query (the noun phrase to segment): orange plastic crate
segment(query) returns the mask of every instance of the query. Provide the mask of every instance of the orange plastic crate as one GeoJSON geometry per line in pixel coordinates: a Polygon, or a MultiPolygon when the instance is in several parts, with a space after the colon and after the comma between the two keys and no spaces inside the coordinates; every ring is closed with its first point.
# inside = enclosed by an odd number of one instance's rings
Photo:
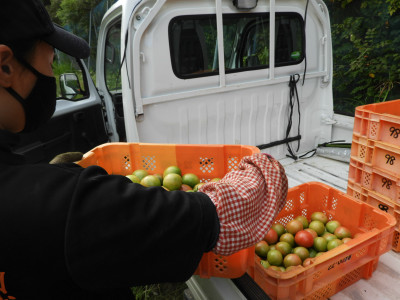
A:
{"type": "Polygon", "coordinates": [[[307,267],[299,266],[287,272],[277,272],[270,269],[265,269],[259,262],[257,257],[254,272],[254,279],[261,288],[273,299],[325,299],[333,295],[362,278],[369,279],[376,268],[380,255],[390,250],[392,246],[395,219],[391,215],[353,198],[327,185],[321,183],[311,182],[289,189],[287,204],[277,217],[276,221],[285,224],[299,215],[303,215],[309,218],[313,211],[322,211],[331,219],[336,219],[351,230],[353,234],[362,233],[359,237],[330,251],[325,254],[314,259],[314,263],[307,267]]]}
{"type": "Polygon", "coordinates": [[[362,187],[368,189],[386,197],[387,197],[392,201],[400,205],[400,177],[394,176],[377,168],[375,168],[370,165],[366,164],[350,159],[349,172],[348,179],[353,182],[358,184],[362,187]]]}
{"type": "Polygon", "coordinates": [[[367,203],[373,206],[394,216],[397,222],[396,226],[395,227],[396,229],[400,229],[400,205],[397,204],[391,201],[390,199],[372,191],[368,191],[368,196],[366,202],[367,203]]]}
{"type": "Polygon", "coordinates": [[[355,119],[353,132],[373,140],[389,143],[393,145],[400,146],[400,100],[394,100],[385,102],[366,105],[357,107],[355,111],[355,119]]]}
{"type": "Polygon", "coordinates": [[[378,168],[385,172],[387,172],[393,176],[400,177],[400,147],[395,146],[379,142],[375,142],[374,145],[372,155],[371,163],[374,168],[378,168]]]}
{"type": "Polygon", "coordinates": [[[364,163],[388,173],[393,176],[400,177],[400,147],[386,143],[376,141],[353,134],[353,137],[351,149],[351,159],[359,162],[364,163]]]}
{"type": "MultiPolygon", "coordinates": [[[[99,146],[86,153],[78,165],[85,167],[96,165],[101,166],[110,174],[126,175],[131,173],[137,169],[145,169],[151,174],[162,173],[164,169],[171,165],[176,165],[180,167],[183,173],[193,173],[197,175],[201,182],[207,182],[213,178],[217,177],[221,178],[228,172],[237,169],[240,160],[245,156],[260,152],[258,148],[252,146],[234,145],[198,145],[192,144],[188,145],[166,144],[120,143],[108,143],[99,146]]],[[[205,277],[213,277],[236,278],[241,276],[247,271],[252,274],[252,267],[254,264],[254,247],[242,250],[230,256],[223,256],[217,255],[211,252],[204,254],[198,267],[195,274],[205,277]]]]}
{"type": "Polygon", "coordinates": [[[371,163],[373,155],[374,147],[374,142],[364,137],[360,136],[356,134],[353,134],[353,138],[351,148],[351,158],[364,163],[371,163]]]}
{"type": "Polygon", "coordinates": [[[386,197],[368,189],[363,187],[349,179],[348,184],[347,190],[347,194],[354,198],[365,202],[377,208],[394,216],[397,222],[395,226],[395,230],[393,240],[393,245],[392,250],[400,253],[400,237],[399,233],[400,227],[400,206],[392,201],[386,197]]]}

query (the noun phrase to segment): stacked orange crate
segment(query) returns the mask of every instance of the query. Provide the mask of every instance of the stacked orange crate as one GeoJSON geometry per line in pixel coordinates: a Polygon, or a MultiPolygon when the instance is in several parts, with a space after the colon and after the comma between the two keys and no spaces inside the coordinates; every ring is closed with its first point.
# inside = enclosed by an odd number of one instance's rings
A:
{"type": "Polygon", "coordinates": [[[289,189],[287,199],[287,203],[276,218],[275,222],[285,225],[299,215],[305,216],[309,219],[312,212],[319,211],[324,212],[330,220],[335,219],[349,228],[352,233],[360,235],[350,241],[315,258],[312,264],[305,267],[299,266],[285,272],[278,272],[270,268],[263,267],[260,263],[260,259],[257,255],[253,279],[268,295],[272,299],[280,300],[327,299],[342,290],[361,279],[369,279],[378,266],[379,257],[391,249],[394,227],[396,222],[393,216],[376,209],[368,204],[357,200],[325,184],[316,182],[309,182],[289,189]]]}
{"type": "Polygon", "coordinates": [[[357,107],[355,113],[355,120],[353,134],[347,193],[357,199],[364,201],[385,211],[393,215],[398,222],[395,230],[392,249],[400,253],[400,100],[395,100],[386,102],[366,105],[357,107]]]}

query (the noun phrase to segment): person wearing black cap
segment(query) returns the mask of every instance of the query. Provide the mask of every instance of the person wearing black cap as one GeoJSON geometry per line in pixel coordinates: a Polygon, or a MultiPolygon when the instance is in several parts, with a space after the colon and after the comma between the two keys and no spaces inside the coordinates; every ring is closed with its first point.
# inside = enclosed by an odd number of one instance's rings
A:
{"type": "Polygon", "coordinates": [[[282,166],[269,155],[257,154],[243,158],[237,170],[229,172],[221,181],[204,184],[199,193],[168,192],[159,187],[147,188],[132,182],[124,176],[109,175],[100,167],[92,166],[85,169],[73,163],[57,164],[27,164],[22,157],[10,151],[19,139],[18,133],[32,131],[50,119],[55,109],[56,95],[52,63],[55,48],[77,58],[87,58],[90,50],[86,42],[52,23],[40,0],[1,0],[0,19],[0,284],[0,299],[97,299],[134,299],[129,287],[153,283],[185,281],[193,274],[203,254],[210,251],[223,255],[229,255],[254,244],[262,239],[286,201],[287,179],[282,166]]]}

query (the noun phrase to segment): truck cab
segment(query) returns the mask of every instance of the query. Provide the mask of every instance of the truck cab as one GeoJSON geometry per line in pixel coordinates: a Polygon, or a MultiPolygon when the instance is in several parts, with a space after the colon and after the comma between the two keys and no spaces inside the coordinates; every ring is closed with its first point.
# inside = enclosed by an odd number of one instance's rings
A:
{"type": "Polygon", "coordinates": [[[259,2],[252,8],[243,8],[231,1],[189,1],[184,4],[179,1],[118,1],[104,16],[99,36],[98,46],[96,86],[102,91],[106,103],[114,103],[117,140],[163,143],[204,144],[244,144],[260,146],[279,158],[286,157],[288,144],[298,152],[307,152],[318,144],[331,141],[333,109],[332,100],[332,61],[329,16],[323,1],[311,1],[306,12],[306,2],[296,1],[259,2]]]}

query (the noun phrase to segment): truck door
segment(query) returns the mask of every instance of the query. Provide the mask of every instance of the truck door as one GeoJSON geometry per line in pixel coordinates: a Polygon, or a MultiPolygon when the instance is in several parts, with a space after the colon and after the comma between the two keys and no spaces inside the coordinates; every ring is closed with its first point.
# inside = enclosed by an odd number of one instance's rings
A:
{"type": "Polygon", "coordinates": [[[61,153],[73,151],[79,151],[84,153],[96,146],[109,140],[108,132],[106,128],[105,117],[102,102],[83,62],[58,51],[57,50],[53,67],[54,72],[57,82],[57,97],[56,110],[51,120],[36,131],[32,133],[21,133],[21,143],[13,151],[24,155],[29,163],[48,162],[55,156],[61,153]]]}

